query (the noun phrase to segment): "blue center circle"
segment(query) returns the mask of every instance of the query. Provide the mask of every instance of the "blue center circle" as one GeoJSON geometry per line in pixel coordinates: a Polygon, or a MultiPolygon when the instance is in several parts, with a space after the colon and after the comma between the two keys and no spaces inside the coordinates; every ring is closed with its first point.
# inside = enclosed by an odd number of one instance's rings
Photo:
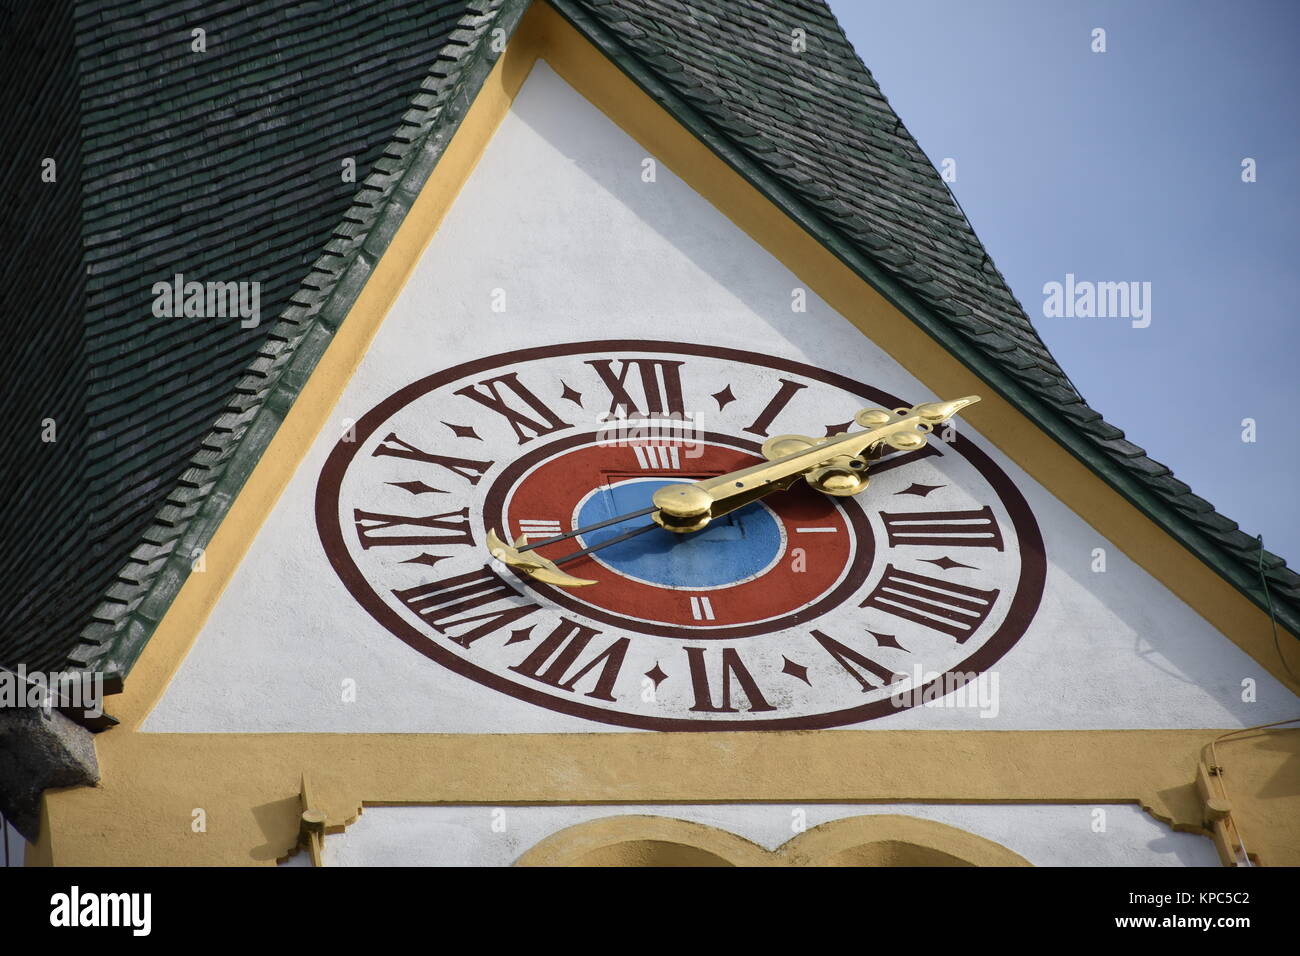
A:
{"type": "MultiPolygon", "coordinates": [[[[664,587],[693,589],[724,587],[749,580],[771,566],[781,554],[784,536],[777,518],[766,506],[756,502],[715,520],[699,532],[681,535],[658,528],[592,554],[592,558],[628,577],[664,587]]],[[[579,527],[609,519],[617,515],[650,507],[653,494],[661,487],[680,482],[663,479],[633,479],[595,490],[580,506],[574,521],[579,527]]],[[[583,547],[592,547],[639,527],[652,519],[643,515],[579,536],[583,547]]]]}

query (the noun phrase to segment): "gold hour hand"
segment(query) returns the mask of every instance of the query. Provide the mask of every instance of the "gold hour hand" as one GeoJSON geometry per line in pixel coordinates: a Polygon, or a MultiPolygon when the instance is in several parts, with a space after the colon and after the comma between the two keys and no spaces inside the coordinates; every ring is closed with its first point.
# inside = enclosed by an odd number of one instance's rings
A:
{"type": "Polygon", "coordinates": [[[567,587],[589,586],[598,581],[576,577],[560,569],[559,565],[582,558],[590,554],[623,542],[655,529],[657,525],[650,522],[552,560],[541,555],[535,549],[650,514],[656,509],[652,507],[615,516],[530,544],[525,535],[520,535],[512,546],[502,540],[493,529],[489,529],[486,542],[489,553],[509,566],[517,569],[542,582],[567,587]]]}
{"type": "Polygon", "coordinates": [[[875,408],[860,410],[854,421],[868,430],[833,436],[818,440],[796,435],[778,436],[763,445],[768,461],[713,478],[689,484],[666,485],[655,492],[652,501],[658,510],[651,517],[666,530],[682,533],[700,530],[713,519],[777,491],[785,489],[801,476],[827,494],[845,496],[858,493],[867,486],[866,472],[870,461],[879,456],[885,445],[904,451],[922,448],[934,427],[980,399],[976,395],[958,399],[890,410],[875,408]]]}
{"type": "Polygon", "coordinates": [[[546,583],[568,587],[585,586],[598,583],[594,580],[578,578],[563,571],[552,561],[533,551],[521,551],[526,545],[526,539],[522,534],[512,546],[501,540],[494,530],[489,530],[486,541],[489,553],[509,566],[519,569],[535,579],[546,583]]]}

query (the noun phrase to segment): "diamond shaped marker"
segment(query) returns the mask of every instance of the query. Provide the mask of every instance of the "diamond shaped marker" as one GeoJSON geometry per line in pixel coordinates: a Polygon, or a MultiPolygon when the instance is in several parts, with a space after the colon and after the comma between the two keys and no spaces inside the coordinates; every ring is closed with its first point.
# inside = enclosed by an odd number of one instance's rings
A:
{"type": "Polygon", "coordinates": [[[449,428],[458,437],[464,438],[468,437],[477,440],[483,440],[477,434],[472,426],[459,425],[443,422],[442,424],[449,428]]]}
{"type": "Polygon", "coordinates": [[[906,488],[894,493],[897,495],[913,495],[922,497],[926,497],[929,493],[947,486],[941,485],[929,485],[914,483],[906,488]]]}
{"type": "Polygon", "coordinates": [[[807,676],[807,668],[794,662],[790,661],[788,657],[783,656],[784,664],[782,670],[783,673],[803,681],[811,686],[811,683],[807,676]]]}
{"type": "Polygon", "coordinates": [[[925,563],[930,563],[944,570],[950,570],[954,568],[961,568],[976,569],[972,566],[957,562],[946,556],[937,559],[919,559],[925,563]]]}

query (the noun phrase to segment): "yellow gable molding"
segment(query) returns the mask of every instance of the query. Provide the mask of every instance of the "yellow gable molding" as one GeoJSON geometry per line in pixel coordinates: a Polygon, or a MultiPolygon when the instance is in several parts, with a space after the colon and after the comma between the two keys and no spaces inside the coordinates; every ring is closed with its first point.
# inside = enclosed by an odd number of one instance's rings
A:
{"type": "MultiPolygon", "coordinates": [[[[1137,804],[1176,830],[1208,834],[1206,812],[1195,781],[1202,750],[1224,730],[1044,731],[842,731],[669,734],[141,734],[114,729],[100,736],[102,781],[97,787],[48,792],[40,858],[58,865],[268,865],[286,857],[300,841],[302,777],[310,778],[313,807],[324,811],[329,833],[355,820],[364,806],[766,803],[998,803],[1137,804]],[[194,810],[204,810],[207,832],[193,833],[194,810]]],[[[1300,865],[1300,730],[1245,736],[1220,749],[1238,826],[1250,852],[1266,865],[1300,865]]]]}
{"type": "Polygon", "coordinates": [[[601,818],[569,827],[539,842],[517,861],[517,866],[790,866],[1030,866],[1027,860],[1000,844],[958,828],[930,820],[894,814],[880,814],[835,820],[801,833],[773,852],[720,828],[665,816],[630,815],[601,818]]]}

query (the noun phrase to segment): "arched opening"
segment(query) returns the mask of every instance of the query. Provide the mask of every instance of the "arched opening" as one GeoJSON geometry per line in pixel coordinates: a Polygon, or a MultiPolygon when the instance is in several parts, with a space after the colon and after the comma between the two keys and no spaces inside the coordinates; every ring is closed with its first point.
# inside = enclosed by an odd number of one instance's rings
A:
{"type": "Polygon", "coordinates": [[[533,866],[668,867],[744,866],[828,866],[832,867],[949,866],[1029,866],[1028,861],[1000,844],[964,830],[927,819],[892,814],[855,816],[828,822],[798,835],[773,852],[720,828],[674,818],[644,815],[607,816],[569,827],[539,842],[519,859],[515,865],[533,866]]]}
{"type": "Polygon", "coordinates": [[[922,818],[893,814],[856,816],[828,822],[802,833],[782,846],[778,852],[792,865],[849,867],[938,866],[1030,866],[1024,858],[998,843],[957,827],[922,818]]]}
{"type": "Polygon", "coordinates": [[[822,858],[816,865],[834,867],[970,867],[976,864],[935,848],[894,840],[882,840],[845,849],[822,858]]]}
{"type": "Polygon", "coordinates": [[[668,867],[758,866],[773,865],[772,855],[762,847],[724,830],[675,818],[645,815],[618,815],[602,817],[569,827],[539,842],[515,863],[520,866],[613,866],[668,867]]]}

